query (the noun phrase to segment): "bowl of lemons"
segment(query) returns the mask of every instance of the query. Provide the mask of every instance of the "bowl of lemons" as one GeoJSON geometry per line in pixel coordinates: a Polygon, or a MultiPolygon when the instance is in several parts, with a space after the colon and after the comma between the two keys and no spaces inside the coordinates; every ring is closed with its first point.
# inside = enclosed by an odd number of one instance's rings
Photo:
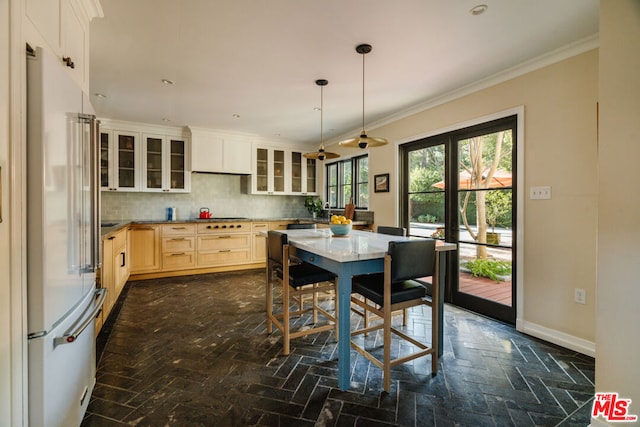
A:
{"type": "Polygon", "coordinates": [[[352,220],[340,215],[332,215],[330,219],[329,228],[330,226],[331,231],[334,236],[347,236],[350,232],[352,228],[352,220]]]}

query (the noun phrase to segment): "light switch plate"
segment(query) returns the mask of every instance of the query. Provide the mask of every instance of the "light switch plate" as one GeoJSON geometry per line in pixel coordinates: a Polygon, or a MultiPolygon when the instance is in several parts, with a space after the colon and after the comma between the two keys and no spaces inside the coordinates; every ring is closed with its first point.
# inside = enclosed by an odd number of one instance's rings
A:
{"type": "Polygon", "coordinates": [[[530,199],[551,199],[551,187],[549,186],[539,186],[535,187],[530,187],[530,199]]]}

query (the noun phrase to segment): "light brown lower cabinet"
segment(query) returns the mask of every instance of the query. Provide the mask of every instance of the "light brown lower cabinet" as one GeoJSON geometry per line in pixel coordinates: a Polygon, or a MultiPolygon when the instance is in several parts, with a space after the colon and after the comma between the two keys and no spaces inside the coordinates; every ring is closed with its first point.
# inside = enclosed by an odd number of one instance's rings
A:
{"type": "Polygon", "coordinates": [[[205,223],[197,225],[197,267],[211,267],[231,265],[246,264],[251,262],[251,223],[205,223]]]}
{"type": "Polygon", "coordinates": [[[100,286],[107,289],[107,294],[101,313],[96,322],[96,334],[108,317],[112,309],[129,277],[129,254],[127,249],[128,245],[128,230],[125,228],[107,236],[102,241],[102,265],[100,271],[100,286]]]}
{"type": "Polygon", "coordinates": [[[162,245],[162,271],[168,271],[190,269],[195,267],[196,263],[196,247],[195,224],[171,224],[171,225],[161,225],[162,245]]]}
{"type": "Polygon", "coordinates": [[[162,267],[161,256],[160,225],[134,224],[129,227],[129,243],[131,263],[130,270],[132,274],[156,272],[160,271],[162,267]]]}
{"type": "Polygon", "coordinates": [[[269,230],[269,223],[265,222],[262,223],[252,223],[252,261],[257,262],[266,262],[266,237],[260,233],[269,230]]]}

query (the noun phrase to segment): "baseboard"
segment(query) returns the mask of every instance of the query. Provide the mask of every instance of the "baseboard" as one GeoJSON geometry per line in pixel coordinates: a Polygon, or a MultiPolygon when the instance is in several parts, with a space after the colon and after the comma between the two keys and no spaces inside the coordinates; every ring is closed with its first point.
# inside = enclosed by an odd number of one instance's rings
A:
{"type": "Polygon", "coordinates": [[[552,343],[575,351],[591,357],[595,357],[595,353],[596,343],[576,337],[568,334],[533,323],[524,321],[520,319],[516,321],[516,329],[521,332],[552,343]]]}

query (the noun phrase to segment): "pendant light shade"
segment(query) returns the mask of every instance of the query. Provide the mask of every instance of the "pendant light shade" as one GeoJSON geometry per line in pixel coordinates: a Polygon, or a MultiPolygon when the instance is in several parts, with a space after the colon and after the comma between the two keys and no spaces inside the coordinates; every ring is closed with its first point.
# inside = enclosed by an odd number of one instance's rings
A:
{"type": "Polygon", "coordinates": [[[362,126],[360,134],[358,137],[352,138],[339,142],[339,145],[345,147],[349,147],[365,149],[369,147],[376,147],[385,145],[389,142],[384,138],[374,137],[370,137],[366,134],[365,127],[365,55],[372,50],[372,46],[368,44],[361,44],[356,47],[356,52],[362,55],[362,59],[363,63],[362,68],[362,126]]]}
{"type": "Polygon", "coordinates": [[[326,159],[331,159],[339,157],[339,155],[335,153],[325,151],[323,140],[323,88],[328,84],[328,80],[320,79],[316,80],[316,84],[321,87],[321,105],[320,110],[321,114],[320,127],[320,146],[317,152],[303,154],[304,157],[310,159],[314,159],[322,161],[326,159]]]}

